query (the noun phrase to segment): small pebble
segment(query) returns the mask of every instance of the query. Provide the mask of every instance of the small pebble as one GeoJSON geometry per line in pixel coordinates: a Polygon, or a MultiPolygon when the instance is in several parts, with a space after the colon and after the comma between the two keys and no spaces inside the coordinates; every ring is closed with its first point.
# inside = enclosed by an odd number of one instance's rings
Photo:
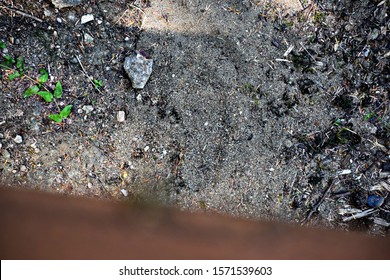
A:
{"type": "Polygon", "coordinates": [[[69,13],[67,17],[69,21],[75,22],[77,19],[76,15],[74,14],[76,13],[70,12],[69,13]]]}
{"type": "Polygon", "coordinates": [[[293,144],[290,140],[286,139],[284,143],[284,145],[287,147],[285,148],[290,148],[294,145],[293,144]]]}
{"type": "Polygon", "coordinates": [[[6,159],[9,159],[11,155],[10,154],[7,150],[3,150],[2,152],[2,156],[6,159]]]}
{"type": "Polygon", "coordinates": [[[89,105],[85,105],[85,107],[84,105],[82,109],[86,112],[84,113],[88,114],[90,113],[94,110],[93,106],[89,105]]]}
{"type": "Polygon", "coordinates": [[[45,8],[44,12],[44,16],[47,17],[48,17],[52,16],[52,12],[50,10],[46,10],[45,8]]]}
{"type": "Polygon", "coordinates": [[[56,21],[59,23],[62,23],[62,19],[59,17],[57,19],[56,17],[56,21]]]}
{"type": "Polygon", "coordinates": [[[125,112],[123,111],[118,111],[117,114],[117,121],[120,122],[124,122],[125,120],[125,112]]]}
{"type": "Polygon", "coordinates": [[[28,168],[24,165],[21,165],[20,170],[21,172],[25,172],[27,169],[28,168]]]}
{"type": "Polygon", "coordinates": [[[22,136],[18,135],[16,135],[16,136],[13,140],[15,143],[20,144],[23,142],[22,136]]]}
{"type": "Polygon", "coordinates": [[[128,196],[128,191],[125,189],[121,189],[121,193],[126,197],[128,196]]]}
{"type": "Polygon", "coordinates": [[[367,205],[373,208],[379,207],[383,204],[384,200],[384,198],[378,195],[369,195],[367,199],[367,205]]]}
{"type": "Polygon", "coordinates": [[[92,36],[87,33],[85,33],[84,36],[84,41],[86,44],[90,44],[93,43],[94,39],[92,36]]]}
{"type": "Polygon", "coordinates": [[[81,24],[84,24],[94,20],[94,15],[90,14],[85,14],[87,15],[83,15],[81,18],[81,24]]]}

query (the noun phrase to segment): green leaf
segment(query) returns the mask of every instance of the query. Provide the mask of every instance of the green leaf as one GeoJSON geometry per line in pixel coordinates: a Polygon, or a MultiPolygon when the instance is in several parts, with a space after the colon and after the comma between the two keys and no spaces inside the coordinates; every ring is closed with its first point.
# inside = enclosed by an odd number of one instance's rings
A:
{"type": "Polygon", "coordinates": [[[39,71],[39,73],[42,75],[38,78],[38,82],[42,84],[46,82],[48,79],[48,73],[46,69],[42,68],[39,71]]]}
{"type": "Polygon", "coordinates": [[[5,60],[7,61],[4,61],[0,63],[0,67],[4,68],[10,70],[8,69],[12,69],[12,62],[5,60]]]}
{"type": "Polygon", "coordinates": [[[2,41],[0,43],[0,49],[5,49],[6,47],[5,43],[2,41]]]}
{"type": "Polygon", "coordinates": [[[22,56],[19,56],[16,60],[16,68],[19,69],[22,73],[24,70],[24,60],[22,56]]]}
{"type": "Polygon", "coordinates": [[[53,98],[53,97],[52,93],[51,93],[47,91],[40,91],[36,93],[43,98],[46,102],[51,102],[53,98]]]}
{"type": "Polygon", "coordinates": [[[14,71],[13,73],[8,76],[8,79],[11,81],[18,77],[20,77],[20,75],[19,71],[14,71]]]}
{"type": "Polygon", "coordinates": [[[62,118],[63,119],[60,114],[53,114],[49,115],[49,118],[56,122],[62,122],[62,118]]]}
{"type": "Polygon", "coordinates": [[[64,118],[68,117],[71,112],[71,110],[73,105],[67,105],[60,113],[60,115],[63,119],[64,118]]]}
{"type": "Polygon", "coordinates": [[[10,62],[11,63],[15,63],[15,61],[13,57],[8,54],[6,54],[5,57],[6,61],[10,62]]]}
{"type": "Polygon", "coordinates": [[[24,98],[29,97],[39,92],[39,87],[35,85],[33,86],[32,86],[25,91],[23,95],[24,98]]]}
{"type": "Polygon", "coordinates": [[[60,82],[61,81],[58,81],[55,87],[54,94],[53,94],[55,98],[60,98],[62,97],[62,93],[63,91],[62,86],[60,82]]]}
{"type": "Polygon", "coordinates": [[[103,84],[101,80],[95,79],[93,80],[94,84],[96,89],[97,87],[97,89],[103,86],[103,84]]]}

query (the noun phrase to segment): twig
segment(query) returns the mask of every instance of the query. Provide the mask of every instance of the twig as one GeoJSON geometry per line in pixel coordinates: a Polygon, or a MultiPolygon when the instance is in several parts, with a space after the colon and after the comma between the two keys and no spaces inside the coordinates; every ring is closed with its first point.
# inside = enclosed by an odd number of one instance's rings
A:
{"type": "Polygon", "coordinates": [[[3,4],[1,6],[0,4],[0,8],[2,8],[13,12],[21,15],[32,19],[37,21],[41,23],[45,22],[39,18],[32,15],[26,13],[17,9],[12,8],[8,7],[3,4]]]}
{"type": "Polygon", "coordinates": [[[285,59],[281,59],[277,58],[274,60],[281,62],[285,62],[292,63],[292,61],[285,59]]]}
{"type": "Polygon", "coordinates": [[[94,79],[90,77],[86,71],[80,60],[78,56],[77,55],[75,56],[84,74],[87,78],[88,80],[99,93],[103,94],[103,93],[99,88],[95,86],[95,84],[93,80],[94,79]]]}
{"type": "Polygon", "coordinates": [[[330,180],[330,181],[326,190],[323,195],[322,195],[320,199],[312,208],[307,216],[302,222],[301,224],[305,224],[310,220],[312,215],[317,211],[319,207],[323,202],[329,195],[330,194],[332,189],[335,184],[334,185],[333,180],[330,180]]]}
{"type": "Polygon", "coordinates": [[[313,60],[313,61],[317,61],[316,60],[311,54],[304,46],[302,42],[300,42],[300,44],[302,47],[308,54],[313,60]]]}
{"type": "Polygon", "coordinates": [[[114,24],[115,25],[117,25],[120,20],[122,20],[122,19],[128,11],[128,9],[126,9],[119,18],[114,24]]]}
{"type": "Polygon", "coordinates": [[[365,217],[371,214],[375,213],[379,211],[379,209],[367,209],[367,210],[360,212],[356,214],[352,214],[351,216],[344,218],[343,217],[343,222],[351,221],[352,220],[365,217]]]}

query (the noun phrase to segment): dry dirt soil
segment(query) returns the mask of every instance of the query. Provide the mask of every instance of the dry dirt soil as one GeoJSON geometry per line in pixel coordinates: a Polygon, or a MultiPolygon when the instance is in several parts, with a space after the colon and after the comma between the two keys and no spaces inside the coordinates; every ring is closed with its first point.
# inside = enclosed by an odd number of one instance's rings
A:
{"type": "Polygon", "coordinates": [[[15,0],[0,0],[0,50],[2,63],[0,85],[0,182],[14,187],[21,186],[70,195],[90,196],[100,199],[127,200],[166,205],[194,211],[217,212],[242,217],[283,221],[387,235],[390,227],[390,171],[389,60],[389,1],[303,1],[303,10],[289,14],[271,1],[205,0],[169,0],[131,1],[119,0],[85,1],[80,5],[59,10],[46,0],[25,1],[15,0]],[[134,90],[123,68],[123,61],[135,50],[142,50],[154,60],[153,72],[144,89],[134,90]],[[48,81],[39,86],[41,91],[54,91],[58,80],[62,85],[62,96],[48,103],[38,95],[23,98],[26,89],[39,84],[40,68],[48,71],[48,81]],[[71,114],[59,124],[51,120],[48,115],[56,114],[67,105],[72,105],[71,114]],[[92,13],[94,20],[81,25],[81,17],[92,13]],[[125,111],[125,119],[122,123],[116,119],[119,111],[125,111]]]}

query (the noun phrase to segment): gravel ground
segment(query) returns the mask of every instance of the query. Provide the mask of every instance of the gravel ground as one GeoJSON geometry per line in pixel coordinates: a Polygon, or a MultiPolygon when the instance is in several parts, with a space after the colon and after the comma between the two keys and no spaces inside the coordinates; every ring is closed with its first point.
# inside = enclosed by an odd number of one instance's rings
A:
{"type": "Polygon", "coordinates": [[[80,5],[59,10],[48,1],[1,0],[0,5],[0,39],[3,64],[0,82],[0,171],[2,183],[71,195],[91,196],[101,199],[120,199],[167,205],[195,211],[216,212],[257,219],[266,219],[387,235],[390,224],[389,140],[390,132],[389,99],[389,1],[306,1],[302,11],[290,14],[268,1],[207,0],[203,1],[158,0],[144,1],[85,1],[80,5]],[[144,89],[133,89],[123,67],[123,61],[135,50],[142,50],[154,60],[153,72],[144,89]],[[26,89],[38,84],[38,79],[43,76],[42,68],[48,72],[48,80],[39,89],[54,92],[58,81],[62,84],[63,94],[54,102],[45,102],[39,95],[23,98],[26,89]],[[60,123],[53,122],[48,115],[57,113],[68,105],[72,105],[71,114],[60,123]],[[94,15],[94,20],[82,24],[80,19],[87,14],[94,15]],[[22,77],[14,77],[17,70],[22,77]]]}

